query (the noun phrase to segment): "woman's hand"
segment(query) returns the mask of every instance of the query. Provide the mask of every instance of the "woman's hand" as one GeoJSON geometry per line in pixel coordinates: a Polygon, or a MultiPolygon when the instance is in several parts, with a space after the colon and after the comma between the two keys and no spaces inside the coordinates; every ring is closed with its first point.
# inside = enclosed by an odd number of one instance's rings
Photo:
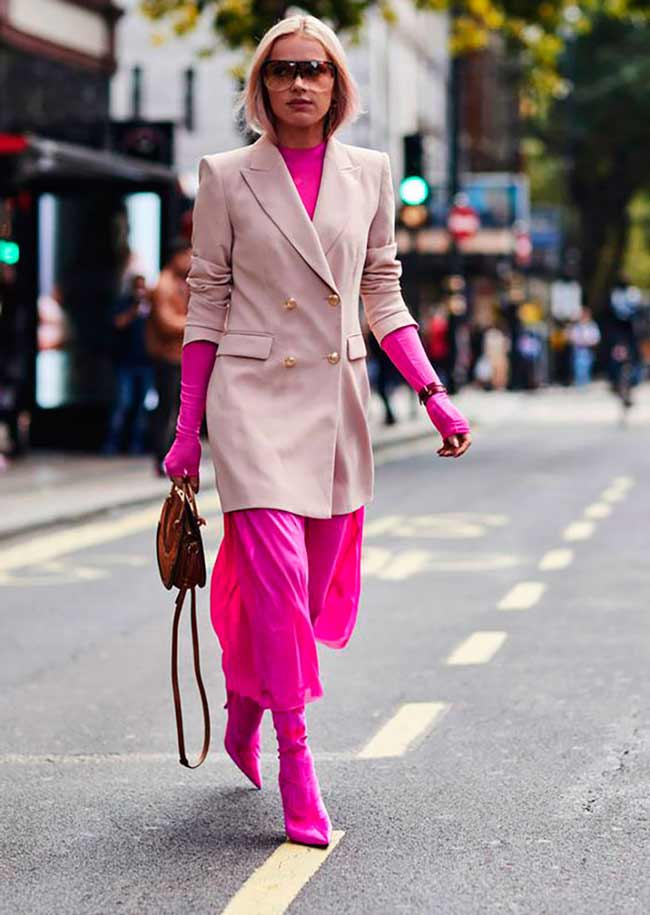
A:
{"type": "Polygon", "coordinates": [[[426,401],[427,412],[432,422],[440,434],[443,440],[442,446],[438,449],[437,454],[442,457],[460,457],[469,449],[472,440],[469,423],[462,413],[453,405],[446,392],[441,392],[433,395],[426,401]]]}
{"type": "Polygon", "coordinates": [[[190,487],[197,493],[199,489],[199,470],[201,455],[201,445],[198,437],[177,434],[171,448],[163,461],[163,466],[170,480],[180,487],[189,478],[190,487]]]}
{"type": "Polygon", "coordinates": [[[451,435],[444,439],[443,444],[438,450],[437,454],[442,457],[459,457],[465,453],[471,445],[471,432],[451,435]]]}

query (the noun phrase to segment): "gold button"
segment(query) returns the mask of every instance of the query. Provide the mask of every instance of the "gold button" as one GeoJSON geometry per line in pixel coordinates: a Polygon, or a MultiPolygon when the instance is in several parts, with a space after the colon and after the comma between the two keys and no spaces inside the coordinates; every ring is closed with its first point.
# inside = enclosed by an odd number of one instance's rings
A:
{"type": "Polygon", "coordinates": [[[340,361],[340,356],[338,352],[330,352],[327,357],[330,364],[336,364],[340,361]]]}
{"type": "Polygon", "coordinates": [[[295,366],[296,362],[296,357],[292,356],[289,356],[285,357],[284,362],[285,367],[291,367],[295,366]]]}
{"type": "Polygon", "coordinates": [[[335,306],[339,304],[340,303],[340,299],[339,295],[335,293],[331,293],[328,297],[328,302],[331,306],[335,306]]]}
{"type": "Polygon", "coordinates": [[[289,298],[284,301],[284,307],[289,310],[294,309],[297,305],[297,301],[292,297],[289,298]]]}

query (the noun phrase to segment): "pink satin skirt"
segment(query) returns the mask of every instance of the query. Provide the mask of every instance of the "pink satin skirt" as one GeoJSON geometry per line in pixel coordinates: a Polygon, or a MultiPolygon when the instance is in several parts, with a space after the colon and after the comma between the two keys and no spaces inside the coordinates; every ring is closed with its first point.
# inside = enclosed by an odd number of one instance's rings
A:
{"type": "Polygon", "coordinates": [[[258,508],[224,513],[224,534],[215,563],[211,584],[211,618],[221,646],[226,688],[255,699],[262,707],[278,710],[299,707],[322,696],[316,641],[337,649],[345,646],[351,637],[357,617],[361,586],[361,556],[364,510],[363,506],[353,512],[326,519],[310,518],[281,510],[258,508]]]}

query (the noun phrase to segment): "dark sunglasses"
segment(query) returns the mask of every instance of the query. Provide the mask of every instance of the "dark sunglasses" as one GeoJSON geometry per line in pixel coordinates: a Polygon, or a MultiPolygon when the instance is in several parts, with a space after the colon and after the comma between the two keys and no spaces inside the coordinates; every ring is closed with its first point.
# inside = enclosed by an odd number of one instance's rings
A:
{"type": "Polygon", "coordinates": [[[289,87],[298,75],[313,88],[327,87],[336,75],[336,67],[333,62],[325,60],[266,60],[262,66],[262,74],[266,87],[272,90],[281,90],[289,87]]]}

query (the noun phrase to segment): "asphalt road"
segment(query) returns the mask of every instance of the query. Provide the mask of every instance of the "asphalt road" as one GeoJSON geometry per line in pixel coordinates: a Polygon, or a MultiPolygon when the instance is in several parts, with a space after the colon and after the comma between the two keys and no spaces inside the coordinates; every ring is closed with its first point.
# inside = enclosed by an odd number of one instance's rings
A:
{"type": "MultiPolygon", "coordinates": [[[[203,657],[215,732],[210,760],[194,773],[177,764],[168,665],[171,600],[159,583],[153,557],[152,528],[157,509],[117,514],[68,529],[53,529],[0,549],[0,850],[0,913],[220,913],[241,890],[228,912],[358,915],[513,913],[525,915],[646,915],[650,910],[650,784],[649,495],[647,477],[650,430],[642,425],[622,429],[595,415],[566,422],[567,392],[541,416],[521,414],[477,429],[474,447],[462,461],[438,460],[435,440],[397,449],[377,466],[376,500],[368,507],[364,555],[364,590],[358,629],[345,652],[320,651],[326,697],[309,708],[310,733],[326,804],[341,838],[329,855],[290,847],[286,861],[272,728],[265,721],[264,791],[251,790],[220,747],[225,717],[217,643],[206,618],[206,594],[201,594],[203,657]]],[[[189,677],[186,698],[190,745],[200,741],[189,677]]],[[[220,534],[219,516],[211,509],[207,537],[214,553],[220,534]]]]}

